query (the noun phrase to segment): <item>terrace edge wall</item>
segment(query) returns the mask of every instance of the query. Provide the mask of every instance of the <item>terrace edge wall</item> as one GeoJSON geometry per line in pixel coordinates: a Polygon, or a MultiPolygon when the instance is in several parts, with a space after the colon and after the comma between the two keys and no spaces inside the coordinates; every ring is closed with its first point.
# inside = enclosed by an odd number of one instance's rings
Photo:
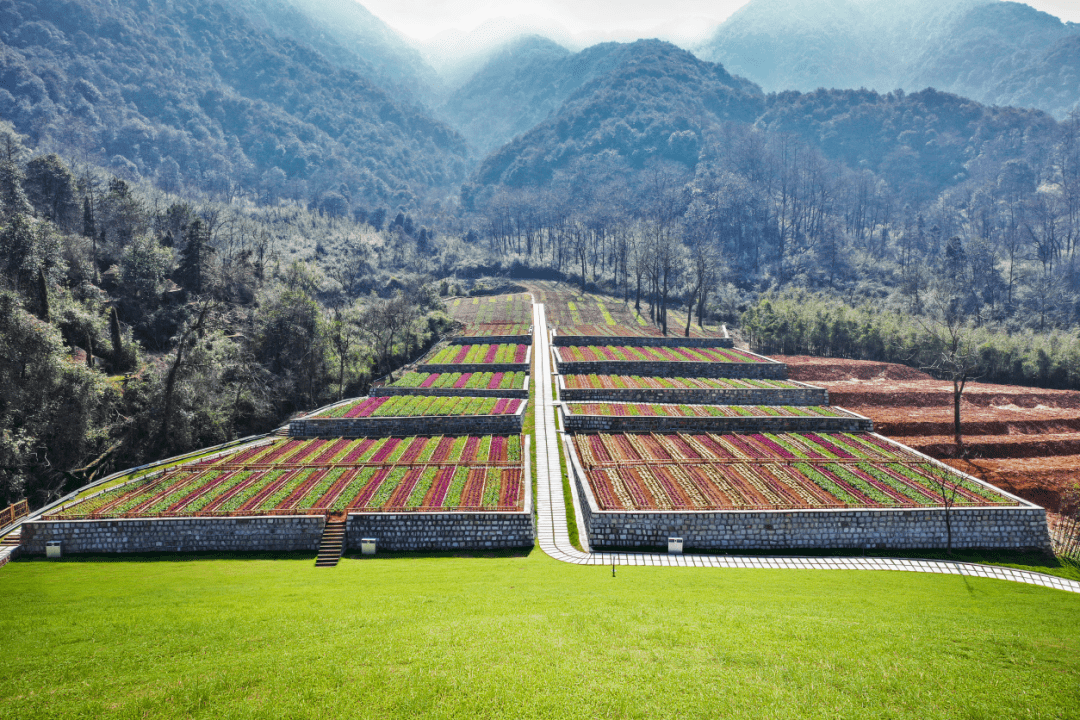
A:
{"type": "Polygon", "coordinates": [[[563,361],[558,357],[558,353],[554,353],[556,372],[562,375],[586,374],[611,375],[630,375],[662,377],[686,377],[788,380],[787,365],[771,360],[764,362],[747,362],[643,361],[563,361]]]}
{"type": "Polygon", "coordinates": [[[405,396],[422,395],[442,397],[480,397],[528,399],[528,389],[527,384],[525,389],[475,389],[463,388],[459,389],[449,388],[424,388],[418,387],[412,388],[387,386],[373,387],[370,391],[370,396],[405,396]]]}
{"type": "Polygon", "coordinates": [[[532,345],[533,340],[531,334],[527,335],[491,335],[487,336],[479,335],[458,335],[447,339],[448,344],[454,345],[473,344],[515,344],[532,345]]]}
{"type": "Polygon", "coordinates": [[[870,419],[836,408],[844,416],[834,417],[810,416],[719,417],[637,416],[583,415],[567,413],[564,407],[560,407],[562,426],[568,432],[594,433],[599,432],[720,432],[743,433],[772,432],[873,432],[873,423],[870,419]]]}
{"type": "Polygon", "coordinates": [[[734,348],[734,341],[730,337],[724,338],[712,338],[672,336],[589,336],[559,335],[553,330],[550,343],[554,346],[567,346],[608,345],[617,344],[647,347],[681,347],[704,348],[734,348]]]}
{"type": "MultiPolygon", "coordinates": [[[[669,537],[682,537],[685,550],[739,550],[815,548],[934,549],[946,547],[947,533],[944,508],[894,509],[842,509],[750,511],[600,511],[568,435],[564,437],[572,478],[581,500],[579,508],[590,546],[596,549],[635,548],[665,548],[669,537]]],[[[1019,507],[997,508],[987,507],[953,508],[951,517],[953,548],[1028,549],[1051,551],[1045,509],[1029,504],[1019,507]]]]}
{"type": "Polygon", "coordinates": [[[829,405],[829,395],[827,389],[801,383],[805,387],[781,389],[755,388],[629,388],[625,389],[593,388],[569,388],[565,386],[564,376],[560,374],[558,378],[559,400],[570,402],[631,402],[688,404],[749,405],[829,405]]]}
{"type": "Polygon", "coordinates": [[[22,543],[26,554],[44,555],[46,541],[62,540],[62,554],[166,552],[233,551],[259,551],[270,552],[317,551],[325,522],[324,515],[304,516],[212,517],[80,520],[36,520],[23,525],[22,543]]]}
{"type": "Polygon", "coordinates": [[[535,527],[533,514],[530,509],[520,512],[375,513],[349,513],[346,525],[346,548],[359,549],[363,538],[376,538],[377,552],[399,552],[507,549],[533,547],[535,537],[535,527]]]}
{"type": "Polygon", "coordinates": [[[521,434],[524,414],[528,404],[526,400],[514,414],[498,415],[477,415],[386,417],[346,418],[304,418],[290,422],[288,437],[389,437],[403,435],[521,434]]]}

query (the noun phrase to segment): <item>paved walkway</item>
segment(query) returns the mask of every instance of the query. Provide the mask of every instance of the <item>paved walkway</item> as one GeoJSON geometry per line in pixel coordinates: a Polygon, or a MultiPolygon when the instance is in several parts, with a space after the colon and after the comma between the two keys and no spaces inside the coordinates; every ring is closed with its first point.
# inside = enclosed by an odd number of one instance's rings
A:
{"type": "Polygon", "coordinates": [[[980,564],[946,561],[893,558],[835,557],[796,557],[631,553],[581,552],[572,546],[569,539],[558,444],[562,434],[555,426],[555,403],[552,397],[551,381],[553,375],[552,360],[543,304],[534,304],[534,329],[533,346],[536,359],[536,376],[531,379],[536,389],[535,403],[538,487],[537,492],[537,533],[541,549],[555,560],[582,565],[635,565],[761,569],[844,570],[886,570],[946,574],[992,578],[1048,587],[1080,594],[1080,582],[1034,572],[980,564]]]}

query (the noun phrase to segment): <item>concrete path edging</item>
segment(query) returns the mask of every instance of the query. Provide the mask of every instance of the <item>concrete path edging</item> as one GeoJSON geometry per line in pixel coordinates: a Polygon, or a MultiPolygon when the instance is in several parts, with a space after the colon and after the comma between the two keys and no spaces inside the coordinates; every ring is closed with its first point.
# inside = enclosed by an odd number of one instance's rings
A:
{"type": "MultiPolygon", "coordinates": [[[[536,401],[532,411],[536,413],[537,471],[537,536],[541,550],[554,559],[571,564],[604,566],[613,565],[811,570],[880,570],[946,574],[995,579],[1040,586],[1080,594],[1080,582],[1042,573],[997,566],[951,561],[901,558],[852,557],[758,556],[600,552],[581,552],[571,545],[568,531],[559,451],[560,434],[555,425],[556,401],[551,398],[551,381],[554,375],[544,305],[534,303],[534,332],[536,401]]],[[[574,507],[578,519],[583,515],[574,507]]],[[[582,538],[583,547],[587,547],[587,539],[582,538]]],[[[574,493],[574,502],[581,502],[574,493]]]]}

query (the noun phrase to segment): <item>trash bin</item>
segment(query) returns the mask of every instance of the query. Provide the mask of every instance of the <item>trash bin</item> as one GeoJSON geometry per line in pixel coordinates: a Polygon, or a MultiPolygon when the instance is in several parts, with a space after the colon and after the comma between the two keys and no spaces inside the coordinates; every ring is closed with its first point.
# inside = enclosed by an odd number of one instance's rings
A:
{"type": "Polygon", "coordinates": [[[668,537],[668,554],[683,554],[683,538],[679,537],[668,537]]]}
{"type": "Polygon", "coordinates": [[[61,551],[62,541],[55,540],[57,541],[46,541],[46,554],[47,558],[57,559],[61,558],[61,551]]]}
{"type": "Polygon", "coordinates": [[[363,555],[372,555],[376,554],[376,539],[372,538],[361,538],[361,549],[363,555]]]}

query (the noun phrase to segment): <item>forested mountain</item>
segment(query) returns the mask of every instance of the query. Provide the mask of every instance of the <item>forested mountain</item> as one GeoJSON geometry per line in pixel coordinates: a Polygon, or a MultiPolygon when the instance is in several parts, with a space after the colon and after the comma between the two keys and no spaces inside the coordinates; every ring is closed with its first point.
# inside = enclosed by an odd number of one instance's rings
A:
{"type": "Polygon", "coordinates": [[[552,41],[535,35],[512,42],[497,52],[462,86],[453,91],[442,109],[448,118],[476,148],[487,154],[543,121],[582,85],[638,57],[641,46],[621,43],[603,43],[574,54],[552,41]]]}
{"type": "Polygon", "coordinates": [[[976,172],[980,162],[1003,161],[1020,156],[1051,136],[1056,124],[1041,111],[989,108],[957,96],[930,90],[912,94],[845,90],[822,90],[810,93],[786,92],[766,96],[754,85],[669,44],[654,40],[620,46],[619,64],[580,87],[548,119],[486,158],[473,179],[476,185],[534,186],[547,183],[556,171],[597,162],[640,169],[650,158],[665,158],[693,168],[721,125],[733,121],[757,125],[774,133],[792,134],[850,169],[870,169],[917,203],[976,172]]]}
{"type": "Polygon", "coordinates": [[[534,185],[549,181],[555,171],[591,157],[606,155],[640,169],[649,158],[662,157],[693,166],[697,161],[704,131],[725,119],[752,122],[764,111],[765,97],[755,85],[726,72],[722,66],[702,61],[669,43],[652,40],[616,46],[620,53],[612,58],[613,47],[601,46],[617,64],[602,75],[603,66],[591,65],[597,75],[574,91],[550,118],[486,158],[474,178],[479,185],[501,183],[512,186],[534,185]]]}
{"type": "Polygon", "coordinates": [[[929,86],[966,96],[986,104],[1037,107],[1062,118],[1080,104],[1080,25],[1062,22],[1056,18],[1022,3],[997,2],[972,8],[949,26],[948,31],[927,46],[905,71],[904,86],[913,88],[929,86]]]}
{"type": "Polygon", "coordinates": [[[331,61],[370,77],[379,85],[394,95],[404,92],[422,101],[432,101],[440,81],[433,70],[423,59],[417,49],[359,3],[351,0],[233,0],[230,7],[256,21],[263,20],[275,35],[289,38],[317,49],[331,61]]]}
{"type": "MultiPolygon", "coordinates": [[[[168,190],[186,185],[218,193],[252,190],[266,197],[290,196],[306,200],[327,192],[356,204],[380,201],[406,203],[437,188],[450,189],[466,172],[466,144],[456,132],[409,102],[408,94],[379,87],[380,71],[360,72],[367,60],[351,52],[331,37],[323,43],[330,56],[311,46],[273,33],[266,18],[289,9],[282,1],[238,0],[225,6],[211,0],[145,0],[133,4],[93,0],[59,0],[35,3],[0,0],[0,117],[14,123],[35,145],[92,158],[128,178],[151,177],[168,190]]],[[[314,37],[317,27],[304,28],[300,15],[288,19],[294,37],[314,37]]]]}
{"type": "Polygon", "coordinates": [[[1021,3],[992,0],[901,0],[885,3],[868,0],[753,0],[725,21],[711,39],[696,49],[700,57],[724,64],[731,72],[749,78],[771,91],[810,91],[822,88],[871,88],[885,93],[899,88],[911,92],[931,87],[971,98],[988,105],[1011,105],[1040,108],[1062,118],[1080,102],[1080,25],[1066,23],[1021,3]]]}
{"type": "Polygon", "coordinates": [[[867,88],[888,91],[898,88],[897,72],[914,58],[925,44],[942,35],[947,27],[967,9],[985,0],[898,0],[886,3],[870,0],[751,0],[719,27],[713,37],[696,50],[700,57],[721,63],[733,73],[747,77],[770,91],[798,90],[809,91],[821,88],[867,88]]]}

